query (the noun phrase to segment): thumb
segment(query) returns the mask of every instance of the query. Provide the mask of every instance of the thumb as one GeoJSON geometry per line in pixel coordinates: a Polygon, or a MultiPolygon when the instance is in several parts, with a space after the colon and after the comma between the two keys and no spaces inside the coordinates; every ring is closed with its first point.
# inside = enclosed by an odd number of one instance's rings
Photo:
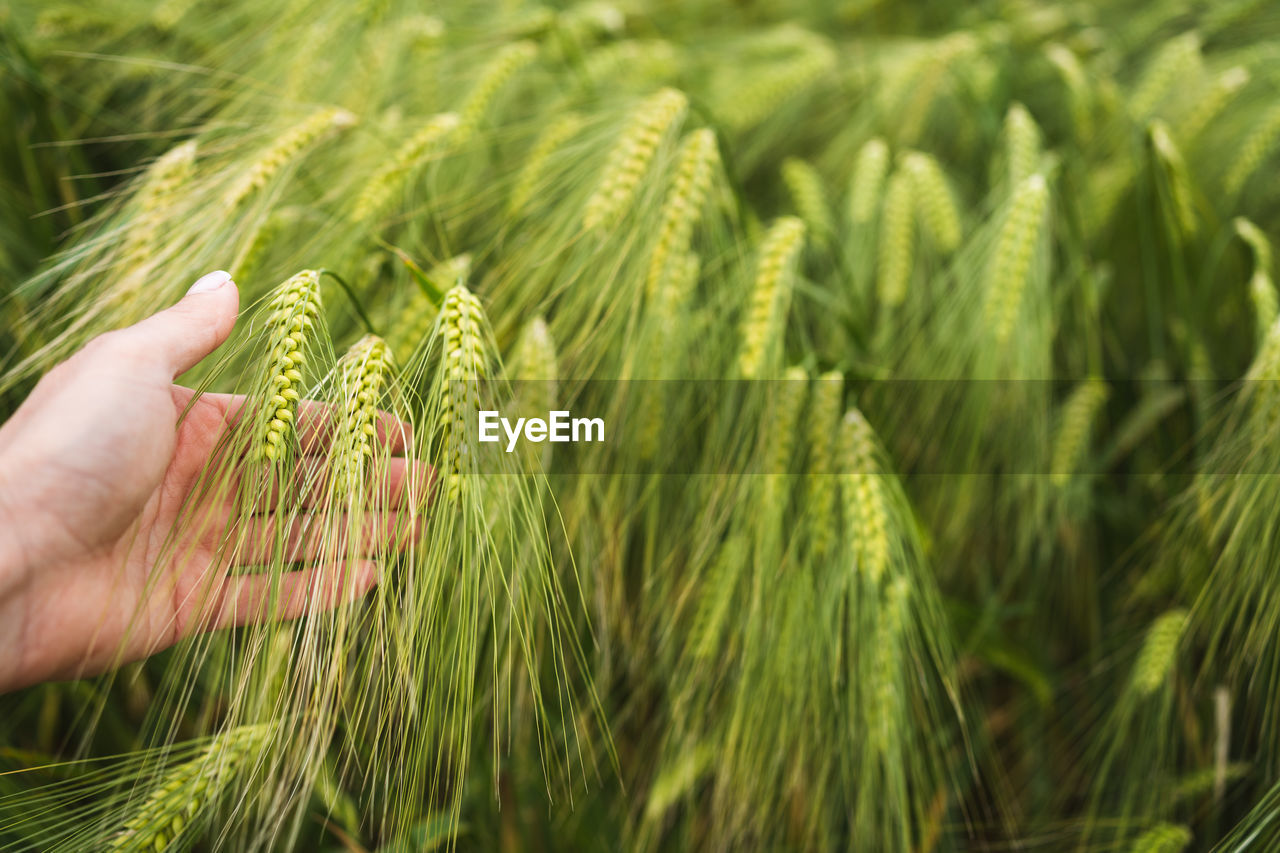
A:
{"type": "Polygon", "coordinates": [[[160,357],[175,377],[189,369],[215,350],[227,339],[235,324],[239,303],[238,291],[228,272],[220,270],[206,274],[197,280],[178,303],[130,327],[125,333],[134,342],[160,357]]]}

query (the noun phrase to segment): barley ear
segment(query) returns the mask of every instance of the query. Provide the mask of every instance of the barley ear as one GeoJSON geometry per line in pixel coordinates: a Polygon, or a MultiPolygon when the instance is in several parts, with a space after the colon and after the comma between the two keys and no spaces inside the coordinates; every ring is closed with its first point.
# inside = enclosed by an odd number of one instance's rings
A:
{"type": "Polygon", "coordinates": [[[390,159],[372,175],[356,198],[352,211],[352,221],[359,223],[366,222],[379,216],[403,190],[416,170],[425,163],[450,151],[460,120],[456,113],[440,113],[429,118],[422,127],[405,141],[390,159]]]}
{"type": "Polygon", "coordinates": [[[305,349],[309,338],[316,333],[322,308],[318,271],[305,269],[278,286],[268,305],[270,312],[265,323],[269,357],[265,386],[269,397],[259,417],[255,442],[261,461],[278,461],[286,455],[294,435],[294,426],[303,378],[301,370],[305,363],[305,349]]]}
{"type": "Polygon", "coordinates": [[[628,125],[610,152],[596,190],[586,202],[582,225],[588,229],[606,229],[612,227],[626,212],[659,147],[671,128],[680,122],[689,107],[687,97],[678,90],[666,88],[644,100],[631,115],[628,125]]]}
{"type": "Polygon", "coordinates": [[[107,846],[109,851],[165,851],[177,842],[202,813],[218,801],[223,793],[245,769],[265,743],[267,735],[266,726],[251,725],[233,729],[216,736],[193,757],[162,772],[148,796],[124,822],[120,831],[113,836],[107,846]]]}
{"type": "Polygon", "coordinates": [[[755,278],[743,322],[738,363],[740,375],[747,379],[760,378],[768,360],[780,342],[789,305],[795,267],[804,245],[806,228],[802,221],[793,217],[782,217],[771,226],[765,236],[758,254],[755,278]]]}
{"type": "Polygon", "coordinates": [[[890,176],[885,194],[884,206],[880,222],[876,287],[878,300],[886,307],[896,307],[905,300],[912,271],[914,251],[914,197],[915,183],[909,173],[900,168],[890,176]]]}
{"type": "Polygon", "coordinates": [[[525,157],[524,163],[514,183],[508,203],[508,214],[513,215],[522,213],[533,200],[546,176],[547,168],[552,158],[560,148],[580,130],[584,121],[581,115],[571,112],[559,116],[544,128],[525,157]]]}
{"type": "Polygon", "coordinates": [[[849,214],[851,222],[858,226],[865,226],[872,221],[880,204],[881,194],[889,167],[889,148],[882,138],[872,138],[862,145],[857,155],[852,175],[849,196],[849,214]]]}
{"type": "MultiPolygon", "coordinates": [[[[402,365],[410,364],[416,352],[427,342],[439,312],[439,307],[425,291],[415,283],[411,285],[408,299],[389,329],[387,340],[396,361],[402,365]]],[[[471,258],[470,254],[461,254],[437,264],[428,273],[428,278],[440,285],[442,291],[459,283],[466,284],[470,274],[471,258]]]]}
{"type": "Polygon", "coordinates": [[[1036,253],[1044,236],[1049,197],[1048,185],[1043,175],[1034,174],[1017,186],[996,240],[989,273],[986,316],[994,343],[1001,347],[1010,339],[1020,313],[1036,253]]]}
{"type": "Polygon", "coordinates": [[[795,158],[787,158],[782,165],[782,176],[796,213],[805,223],[815,245],[826,247],[834,237],[834,221],[824,187],[823,179],[809,162],[795,158]]]}
{"type": "Polygon", "coordinates": [[[1151,696],[1164,685],[1173,667],[1183,631],[1187,621],[1187,611],[1176,609],[1165,613],[1156,619],[1148,631],[1131,676],[1131,687],[1139,697],[1151,696]]]}
{"type": "Polygon", "coordinates": [[[439,317],[438,332],[442,341],[442,380],[439,399],[439,413],[441,468],[445,473],[445,496],[450,503],[457,503],[465,484],[466,469],[475,453],[474,422],[480,405],[478,383],[489,375],[489,363],[484,334],[487,323],[480,301],[463,285],[457,285],[446,293],[439,317]]]}
{"type": "Polygon", "coordinates": [[[888,509],[882,470],[878,460],[875,433],[857,408],[848,410],[843,420],[839,440],[839,451],[842,467],[841,491],[845,526],[858,571],[874,587],[878,587],[890,564],[891,550],[888,509]]]}
{"type": "Polygon", "coordinates": [[[345,110],[337,108],[325,108],[316,112],[284,133],[263,151],[244,174],[228,191],[225,202],[227,207],[234,208],[242,204],[264,187],[285,167],[328,133],[348,128],[356,123],[355,115],[345,110]]]}
{"type": "Polygon", "coordinates": [[[1094,379],[1082,382],[1071,394],[1063,405],[1057,433],[1054,440],[1050,473],[1051,483],[1060,489],[1070,483],[1088,446],[1093,424],[1108,396],[1108,387],[1103,381],[1094,379]]]}
{"type": "Polygon", "coordinates": [[[393,370],[390,351],[382,339],[373,335],[368,335],[351,346],[338,363],[339,383],[338,399],[339,425],[335,435],[332,468],[335,493],[341,498],[361,492],[369,462],[374,455],[373,444],[375,438],[380,404],[393,370]]]}
{"type": "Polygon", "coordinates": [[[941,166],[935,158],[922,152],[910,152],[904,156],[902,166],[911,179],[914,198],[922,229],[938,249],[945,253],[950,253],[958,247],[961,239],[961,229],[959,211],[941,166]]]}
{"type": "Polygon", "coordinates": [[[837,437],[843,405],[843,375],[838,371],[829,371],[816,379],[811,397],[807,436],[809,462],[805,500],[805,517],[809,524],[810,545],[816,558],[820,559],[830,553],[834,541],[837,474],[840,466],[837,461],[837,437]]]}
{"type": "Polygon", "coordinates": [[[714,132],[709,129],[700,129],[688,134],[683,143],[678,157],[674,178],[663,205],[657,239],[650,261],[646,282],[647,298],[654,298],[673,258],[680,257],[688,250],[694,229],[700,219],[718,159],[718,150],[714,132]]]}

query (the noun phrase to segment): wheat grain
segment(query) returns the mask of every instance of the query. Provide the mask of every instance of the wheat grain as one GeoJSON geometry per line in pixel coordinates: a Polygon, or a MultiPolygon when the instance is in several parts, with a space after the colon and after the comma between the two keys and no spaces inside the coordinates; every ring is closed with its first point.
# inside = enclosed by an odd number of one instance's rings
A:
{"type": "Polygon", "coordinates": [[[1244,186],[1246,181],[1264,162],[1280,142],[1280,103],[1272,107],[1259,118],[1253,130],[1244,141],[1224,179],[1224,186],[1229,194],[1237,194],[1244,186]]]}
{"type": "Polygon", "coordinates": [[[1050,473],[1052,484],[1060,489],[1068,484],[1078,469],[1081,458],[1087,449],[1094,420],[1106,401],[1109,393],[1107,385],[1100,380],[1086,380],[1075,388],[1062,407],[1058,430],[1054,440],[1050,473]]]}
{"type": "Polygon", "coordinates": [[[373,447],[380,402],[393,369],[390,352],[382,339],[374,335],[367,335],[352,345],[339,362],[339,426],[335,435],[333,469],[335,493],[340,497],[360,493],[369,459],[373,458],[373,447]]]}
{"type": "Polygon", "coordinates": [[[537,45],[530,41],[520,41],[503,47],[482,70],[477,81],[457,113],[459,118],[455,138],[460,143],[470,137],[476,130],[501,90],[518,72],[533,62],[537,55],[537,45]]]}
{"type": "Polygon", "coordinates": [[[905,299],[911,275],[914,255],[914,180],[904,169],[895,169],[888,182],[880,225],[876,284],[877,296],[881,304],[887,307],[899,306],[905,299]]]}
{"type": "Polygon", "coordinates": [[[1134,667],[1131,681],[1132,687],[1138,696],[1144,697],[1152,695],[1164,685],[1174,663],[1180,641],[1187,619],[1186,610],[1174,609],[1159,616],[1149,629],[1134,667]]]}
{"type": "Polygon", "coordinates": [[[1004,121],[1004,143],[1007,166],[1006,178],[1011,189],[1019,186],[1038,169],[1041,150],[1041,134],[1038,126],[1028,111],[1020,104],[1015,103],[1009,108],[1004,121]]]}
{"type": "Polygon", "coordinates": [[[479,381],[488,376],[488,358],[484,337],[485,315],[479,300],[462,284],[448,290],[441,308],[439,326],[443,346],[442,357],[443,380],[439,400],[440,449],[443,454],[443,467],[445,471],[445,494],[450,503],[459,500],[465,480],[465,466],[473,455],[474,443],[471,437],[476,431],[473,424],[468,428],[468,419],[474,419],[479,408],[479,381]]]}
{"type": "Polygon", "coordinates": [[[300,398],[298,387],[303,381],[301,369],[305,363],[304,349],[309,336],[314,333],[320,318],[321,300],[318,271],[303,270],[279,285],[268,305],[270,312],[265,322],[270,360],[264,385],[270,395],[258,418],[255,441],[260,460],[273,461],[283,458],[287,451],[300,398]]]}
{"type": "Polygon", "coordinates": [[[833,517],[835,508],[837,471],[838,471],[836,441],[843,404],[843,375],[838,371],[830,371],[817,378],[812,395],[808,424],[807,439],[809,466],[805,499],[805,516],[809,524],[810,545],[815,558],[820,559],[830,553],[834,538],[835,525],[833,517]]]}
{"type": "Polygon", "coordinates": [[[834,221],[821,176],[810,164],[797,158],[786,158],[782,165],[782,176],[796,212],[805,223],[813,243],[823,248],[828,245],[834,234],[834,221]]]}
{"type": "Polygon", "coordinates": [[[1176,137],[1185,144],[1193,142],[1234,97],[1249,81],[1250,75],[1247,69],[1242,66],[1233,66],[1218,74],[1206,88],[1204,93],[1176,125],[1176,137]]]}
{"type": "Polygon", "coordinates": [[[373,174],[358,196],[352,210],[352,220],[358,223],[365,222],[378,216],[404,188],[414,171],[426,162],[450,150],[461,120],[456,113],[440,113],[429,118],[420,129],[402,144],[390,160],[373,174]]]}
{"type": "Polygon", "coordinates": [[[902,165],[904,170],[911,178],[914,201],[923,229],[937,248],[947,253],[954,251],[960,243],[961,229],[958,209],[940,164],[930,155],[920,152],[910,152],[903,157],[902,165]]]}
{"type": "Polygon", "coordinates": [[[231,209],[237,207],[263,188],[296,157],[300,155],[329,132],[348,128],[356,124],[356,116],[348,111],[332,107],[319,110],[287,131],[266,148],[241,177],[229,190],[224,204],[231,209]]]}
{"type": "Polygon", "coordinates": [[[267,729],[263,726],[242,726],[215,736],[193,757],[164,771],[149,795],[124,822],[121,830],[112,837],[107,846],[110,851],[164,851],[177,842],[194,819],[205,809],[218,800],[223,792],[245,768],[266,741],[267,729]]]}
{"type": "Polygon", "coordinates": [[[559,116],[542,130],[528,153],[520,172],[514,183],[508,204],[508,214],[513,215],[523,212],[538,191],[546,176],[547,168],[556,152],[581,129],[584,122],[581,114],[570,112],[559,116]]]}
{"type": "Polygon", "coordinates": [[[861,146],[856,159],[849,192],[849,215],[853,224],[860,226],[869,224],[875,216],[880,202],[880,195],[888,172],[889,160],[889,147],[881,138],[872,138],[861,146]]]}
{"type": "Polygon", "coordinates": [[[759,377],[781,336],[789,306],[794,267],[803,248],[805,237],[805,224],[795,217],[783,217],[774,222],[766,234],[759,250],[755,278],[742,327],[741,346],[738,361],[739,371],[743,378],[751,379],[759,377]]]}
{"type": "Polygon", "coordinates": [[[718,153],[714,132],[709,129],[700,129],[689,134],[682,145],[676,166],[675,175],[661,211],[657,240],[650,260],[646,282],[647,298],[654,298],[665,275],[669,275],[668,266],[672,258],[682,256],[688,251],[693,231],[699,220],[711,184],[718,153]]]}
{"type": "Polygon", "coordinates": [[[1192,842],[1192,833],[1184,826],[1167,823],[1160,823],[1145,832],[1134,842],[1130,853],[1180,853],[1192,842]]]}
{"type": "Polygon", "coordinates": [[[1018,185],[998,235],[990,270],[986,314],[994,342],[1002,346],[1011,336],[1023,303],[1034,258],[1042,239],[1048,205],[1048,186],[1042,174],[1034,174],[1018,185]]]}
{"type": "Polygon", "coordinates": [[[877,444],[874,432],[859,410],[855,408],[846,413],[840,428],[839,451],[843,471],[841,488],[844,520],[857,570],[874,586],[878,586],[889,566],[891,553],[888,508],[882,479],[884,475],[877,461],[877,444]]]}
{"type": "Polygon", "coordinates": [[[1199,62],[1201,42],[1198,32],[1190,31],[1166,41],[1152,58],[1140,82],[1129,101],[1132,114],[1140,118],[1146,118],[1163,102],[1181,78],[1185,78],[1195,69],[1199,62]]]}
{"type": "Polygon", "coordinates": [[[585,228],[610,228],[624,215],[643,177],[668,131],[683,118],[688,106],[687,97],[678,90],[666,88],[644,100],[632,114],[627,127],[611,151],[596,189],[585,205],[583,223],[585,228]]]}
{"type": "MultiPolygon", "coordinates": [[[[400,312],[388,335],[388,343],[397,362],[403,365],[409,364],[418,350],[428,338],[439,312],[439,307],[426,292],[415,284],[411,288],[407,303],[400,312]]],[[[465,253],[448,259],[433,267],[428,273],[428,278],[443,289],[460,283],[465,284],[470,274],[471,256],[465,253]]]]}

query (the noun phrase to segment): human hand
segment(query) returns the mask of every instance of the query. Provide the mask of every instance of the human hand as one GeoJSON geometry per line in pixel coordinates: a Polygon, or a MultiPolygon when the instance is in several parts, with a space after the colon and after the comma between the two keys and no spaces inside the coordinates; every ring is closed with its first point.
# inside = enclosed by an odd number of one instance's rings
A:
{"type": "MultiPolygon", "coordinates": [[[[218,394],[198,395],[173,380],[219,347],[229,336],[238,314],[238,290],[225,271],[202,276],[179,303],[133,326],[101,336],[47,374],[0,432],[0,650],[0,692],[51,678],[79,677],[152,654],[199,630],[212,630],[262,618],[294,618],[312,608],[333,606],[363,595],[376,583],[376,566],[362,558],[286,572],[275,587],[266,575],[232,574],[219,555],[226,524],[175,526],[221,438],[234,420],[244,398],[218,394]]],[[[280,540],[272,516],[257,516],[239,558],[250,562],[280,540]]],[[[319,558],[296,517],[283,534],[302,562],[319,558]]],[[[396,526],[383,522],[359,543],[362,557],[380,551],[396,526]]],[[[398,494],[407,474],[402,459],[387,473],[389,493],[398,494]]]]}

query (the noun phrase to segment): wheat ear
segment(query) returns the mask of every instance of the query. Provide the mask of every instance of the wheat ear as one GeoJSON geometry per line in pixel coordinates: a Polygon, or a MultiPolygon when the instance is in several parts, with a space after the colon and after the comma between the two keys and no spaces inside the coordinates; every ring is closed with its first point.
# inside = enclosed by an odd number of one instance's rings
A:
{"type": "Polygon", "coordinates": [[[997,238],[989,276],[986,315],[995,343],[1001,346],[1009,340],[1017,321],[1024,298],[1034,258],[1044,232],[1049,195],[1047,182],[1042,174],[1034,174],[1018,185],[997,238]]]}
{"type": "Polygon", "coordinates": [[[340,423],[334,438],[334,457],[332,465],[335,493],[340,497],[361,493],[367,467],[374,454],[373,447],[380,403],[393,370],[390,351],[382,339],[368,334],[351,346],[338,363],[340,423]]]}
{"type": "Polygon", "coordinates": [[[1141,697],[1152,695],[1164,685],[1175,661],[1178,647],[1187,619],[1187,611],[1177,608],[1159,616],[1149,629],[1134,667],[1131,679],[1132,689],[1141,697]]]}
{"type": "Polygon", "coordinates": [[[420,165],[450,150],[460,119],[456,113],[440,113],[429,118],[424,125],[400,146],[390,160],[374,173],[357,197],[352,210],[352,220],[358,223],[367,221],[378,216],[404,188],[409,178],[420,165]]]}
{"type": "Polygon", "coordinates": [[[583,223],[587,229],[611,227],[624,215],[643,177],[668,131],[682,119],[688,107],[687,97],[677,89],[665,88],[644,100],[633,113],[627,127],[611,151],[596,189],[585,205],[583,223]]]}
{"type": "Polygon", "coordinates": [[[1130,99],[1130,107],[1133,114],[1140,118],[1146,118],[1157,108],[1174,87],[1180,77],[1184,77],[1195,68],[1199,61],[1201,42],[1197,32],[1189,31],[1166,41],[1152,58],[1142,79],[1130,99]]]}
{"type": "Polygon", "coordinates": [[[803,221],[794,217],[784,217],[774,222],[766,234],[759,251],[755,278],[742,328],[741,345],[738,362],[740,375],[748,379],[758,378],[782,333],[789,305],[795,265],[803,248],[806,230],[803,221]]]}
{"type": "Polygon", "coordinates": [[[858,570],[874,586],[878,586],[888,568],[891,554],[888,510],[881,469],[878,461],[876,435],[859,410],[851,409],[846,413],[841,425],[839,452],[843,467],[842,500],[845,525],[858,570]]]}
{"type": "Polygon", "coordinates": [[[890,176],[885,194],[878,241],[876,291],[880,303],[888,308],[900,305],[905,299],[912,270],[914,253],[914,195],[915,183],[910,174],[900,167],[890,176]]]}
{"type": "Polygon", "coordinates": [[[521,41],[503,47],[484,68],[466,100],[458,110],[457,138],[459,142],[466,140],[474,133],[504,86],[522,69],[532,63],[537,56],[537,45],[530,41],[521,41]]]}
{"type": "Polygon", "coordinates": [[[849,193],[849,215],[852,223],[859,226],[868,225],[874,218],[880,203],[880,197],[889,168],[889,147],[881,138],[872,138],[862,145],[857,155],[854,166],[849,193]]]}
{"type": "MultiPolygon", "coordinates": [[[[388,335],[388,342],[397,362],[403,365],[408,365],[422,344],[427,341],[439,313],[439,307],[423,289],[414,284],[411,288],[409,298],[388,335]]],[[[470,274],[471,256],[465,253],[448,259],[433,267],[427,275],[430,280],[439,284],[442,290],[460,283],[466,284],[470,274]]]]}
{"type": "Polygon", "coordinates": [[[513,186],[508,204],[508,213],[514,215],[523,211],[533,199],[546,175],[548,165],[557,151],[580,130],[584,122],[580,114],[571,112],[559,116],[541,132],[528,153],[513,186]]]}
{"type": "Polygon", "coordinates": [[[1015,102],[1009,109],[1004,120],[1004,140],[1007,163],[1006,177],[1010,188],[1015,188],[1019,186],[1038,169],[1041,150],[1041,135],[1039,127],[1025,107],[1015,102]]]}
{"type": "Polygon", "coordinates": [[[268,339],[269,361],[265,386],[270,396],[259,417],[255,441],[261,461],[274,461],[284,457],[294,432],[294,424],[300,396],[298,388],[304,380],[301,370],[305,362],[304,348],[309,337],[315,332],[322,308],[318,271],[305,269],[278,286],[268,305],[270,311],[265,324],[268,339]]]}
{"type": "Polygon", "coordinates": [[[959,212],[942,168],[936,159],[928,154],[920,152],[910,152],[903,157],[902,166],[911,179],[915,204],[923,229],[937,248],[946,253],[954,251],[960,243],[961,231],[959,212]]]}
{"type": "Polygon", "coordinates": [[[1185,145],[1195,141],[1203,131],[1221,112],[1231,100],[1250,81],[1250,74],[1244,66],[1233,66],[1216,75],[1193,106],[1175,126],[1177,138],[1185,145]]]}
{"type": "Polygon", "coordinates": [[[903,692],[902,651],[903,635],[907,624],[911,598],[909,585],[906,579],[899,577],[889,584],[876,611],[875,645],[872,654],[873,663],[872,680],[867,711],[867,724],[871,749],[879,756],[886,756],[897,741],[898,728],[905,713],[903,692]]]}
{"type": "Polygon", "coordinates": [[[1224,179],[1224,186],[1229,194],[1237,194],[1244,186],[1246,181],[1264,162],[1280,142],[1280,104],[1276,104],[1262,115],[1232,161],[1232,165],[1224,179]]]}
{"type": "Polygon", "coordinates": [[[348,111],[338,108],[325,108],[316,112],[278,137],[253,163],[242,177],[232,185],[226,196],[226,206],[232,208],[239,206],[264,187],[290,162],[331,131],[348,128],[356,124],[356,116],[348,111]]]}
{"type": "Polygon", "coordinates": [[[819,246],[827,246],[835,233],[834,221],[822,178],[810,163],[796,158],[786,158],[781,167],[783,180],[797,214],[805,222],[814,243],[819,246]]]}
{"type": "Polygon", "coordinates": [[[136,214],[125,235],[122,253],[126,270],[133,270],[144,266],[154,259],[157,245],[171,214],[169,208],[178,199],[194,172],[197,152],[196,142],[192,140],[175,147],[157,159],[148,169],[135,198],[136,214]]]}
{"type": "Polygon", "coordinates": [[[480,407],[478,383],[488,375],[488,357],[484,341],[485,315],[479,300],[463,285],[456,285],[446,295],[440,312],[439,329],[443,344],[443,381],[439,401],[439,424],[442,434],[440,445],[445,473],[445,495],[451,503],[459,501],[464,483],[464,465],[475,450],[467,420],[474,418],[480,407]]]}
{"type": "Polygon", "coordinates": [[[1256,225],[1244,218],[1236,218],[1233,223],[1236,233],[1250,248],[1253,254],[1254,270],[1249,283],[1249,295],[1254,308],[1258,342],[1262,342],[1280,314],[1280,303],[1272,276],[1272,250],[1268,238],[1256,225]]]}
{"type": "Polygon", "coordinates": [[[843,406],[843,375],[838,371],[830,371],[817,378],[811,397],[807,436],[809,468],[805,498],[805,515],[810,524],[810,544],[815,556],[820,559],[830,552],[833,542],[835,525],[833,521],[837,489],[837,447],[836,436],[843,406]]]}
{"type": "Polygon", "coordinates": [[[1100,380],[1086,380],[1074,389],[1063,405],[1058,430],[1054,440],[1050,473],[1052,485],[1061,488],[1068,484],[1078,469],[1081,458],[1087,449],[1094,421],[1110,393],[1106,384],[1100,380]]]}
{"type": "Polygon", "coordinates": [[[112,851],[164,851],[177,842],[191,823],[201,811],[220,798],[221,794],[244,769],[265,742],[267,731],[265,726],[254,725],[236,728],[215,736],[193,757],[164,771],[152,791],[125,822],[121,831],[112,837],[106,848],[112,851]]]}
{"type": "Polygon", "coordinates": [[[1188,235],[1195,233],[1197,225],[1197,217],[1192,193],[1190,172],[1166,125],[1160,121],[1153,121],[1148,127],[1148,134],[1154,153],[1166,176],[1172,203],[1174,219],[1183,234],[1188,235]]]}
{"type": "Polygon", "coordinates": [[[837,65],[835,51],[823,40],[813,37],[804,51],[797,57],[782,68],[771,68],[767,71],[748,76],[746,83],[738,88],[717,112],[725,126],[734,130],[742,130],[757,124],[776,112],[784,102],[812,85],[837,65]]]}
{"type": "Polygon", "coordinates": [[[709,129],[699,129],[687,135],[681,147],[673,180],[663,205],[657,239],[650,261],[646,281],[646,293],[649,298],[654,298],[673,258],[681,256],[687,252],[712,182],[715,166],[718,161],[718,150],[714,132],[709,129]]]}
{"type": "Polygon", "coordinates": [[[1061,43],[1051,43],[1044,48],[1045,56],[1058,73],[1066,87],[1068,95],[1069,109],[1077,139],[1086,140],[1093,135],[1094,121],[1091,106],[1093,100],[1087,74],[1076,53],[1061,43]]]}

